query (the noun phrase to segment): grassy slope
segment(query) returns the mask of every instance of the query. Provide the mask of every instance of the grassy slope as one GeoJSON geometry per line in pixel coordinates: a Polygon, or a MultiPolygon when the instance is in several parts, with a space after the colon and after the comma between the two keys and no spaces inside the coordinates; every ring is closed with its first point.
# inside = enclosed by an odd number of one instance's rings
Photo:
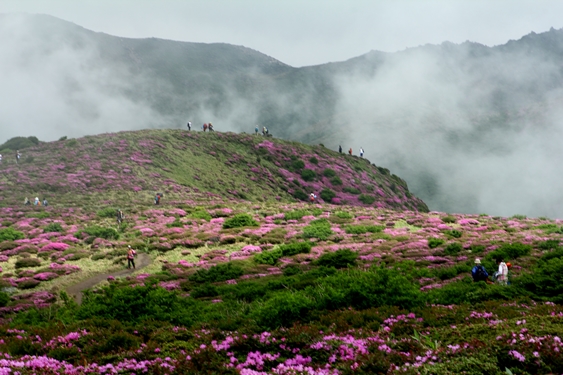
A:
{"type": "Polygon", "coordinates": [[[370,205],[382,208],[403,209],[426,211],[427,207],[423,202],[410,194],[405,182],[385,169],[370,164],[368,160],[340,155],[321,146],[308,146],[293,142],[245,134],[188,132],[177,130],[145,130],[133,132],[122,132],[40,144],[25,150],[20,165],[15,165],[14,160],[6,157],[0,168],[3,173],[0,182],[0,198],[5,206],[21,203],[24,197],[46,196],[52,203],[75,204],[80,200],[108,201],[116,194],[115,203],[125,199],[148,200],[157,190],[169,196],[200,199],[211,194],[254,201],[294,201],[293,195],[299,190],[307,194],[314,191],[318,196],[323,189],[331,189],[337,194],[332,203],[367,206],[357,199],[360,194],[373,197],[370,205]],[[303,161],[305,168],[313,170],[317,176],[313,181],[304,181],[301,177],[302,168],[292,168],[295,159],[303,161]],[[335,186],[323,173],[326,168],[334,170],[343,183],[335,186]],[[355,194],[347,193],[344,188],[355,189],[355,194]],[[313,157],[318,160],[317,165],[308,161],[313,157]]]}

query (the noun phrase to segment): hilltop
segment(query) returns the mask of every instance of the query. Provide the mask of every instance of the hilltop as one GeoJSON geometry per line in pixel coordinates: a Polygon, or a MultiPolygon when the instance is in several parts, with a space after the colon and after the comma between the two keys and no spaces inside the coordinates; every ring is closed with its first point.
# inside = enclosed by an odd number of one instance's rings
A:
{"type": "Polygon", "coordinates": [[[21,205],[25,196],[46,198],[54,205],[77,205],[89,201],[97,201],[101,204],[122,205],[125,199],[150,203],[153,195],[160,191],[168,198],[197,200],[212,196],[257,202],[270,201],[307,201],[311,192],[315,192],[321,202],[334,204],[368,206],[401,210],[428,211],[427,205],[409,192],[406,182],[385,168],[374,166],[369,160],[332,151],[321,145],[313,146],[257,135],[214,132],[210,133],[176,130],[144,130],[139,131],[112,133],[51,142],[41,142],[21,150],[23,155],[18,166],[12,152],[4,152],[5,157],[1,165],[0,196],[2,205],[21,205]]]}

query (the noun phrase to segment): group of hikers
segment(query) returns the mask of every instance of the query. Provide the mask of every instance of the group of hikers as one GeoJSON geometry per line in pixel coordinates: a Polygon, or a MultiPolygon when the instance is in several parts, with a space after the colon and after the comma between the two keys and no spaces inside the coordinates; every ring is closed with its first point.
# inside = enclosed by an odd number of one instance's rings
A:
{"type": "MultiPolygon", "coordinates": [[[[46,198],[43,199],[43,201],[39,200],[38,196],[37,198],[36,196],[33,203],[33,205],[38,206],[42,206],[40,205],[47,206],[48,206],[48,202],[46,198]]],[[[25,197],[24,201],[24,205],[31,205],[31,201],[27,198],[29,197],[25,197]]]]}
{"type": "MultiPolygon", "coordinates": [[[[364,152],[364,151],[363,147],[360,147],[359,152],[360,157],[363,158],[364,152]]],[[[342,153],[342,147],[340,144],[338,149],[339,153],[342,153]]],[[[348,152],[350,154],[348,155],[353,155],[353,151],[351,147],[348,152]]]]}
{"type": "MultiPolygon", "coordinates": [[[[205,133],[208,129],[210,132],[214,131],[213,125],[210,121],[209,123],[204,123],[202,126],[203,133],[204,131],[205,133]]],[[[191,131],[192,125],[191,121],[188,121],[187,123],[187,127],[188,131],[191,131]]]]}
{"type": "MultiPolygon", "coordinates": [[[[262,135],[266,137],[272,136],[271,135],[268,128],[264,126],[262,129],[262,135]]],[[[255,128],[255,135],[257,135],[259,131],[259,127],[257,125],[255,128]]]]}
{"type": "Polygon", "coordinates": [[[501,285],[508,285],[509,283],[508,277],[509,271],[512,267],[512,265],[509,261],[505,263],[502,259],[497,259],[498,270],[490,277],[484,266],[481,263],[481,259],[475,259],[475,264],[471,272],[473,280],[476,282],[480,281],[484,281],[487,283],[492,284],[495,282],[501,285]]]}
{"type": "MultiPolygon", "coordinates": [[[[18,151],[20,150],[16,150],[15,156],[16,162],[16,164],[19,164],[19,159],[20,161],[22,154],[18,151]]],[[[3,160],[3,156],[1,153],[0,155],[0,164],[1,164],[3,160]]]]}

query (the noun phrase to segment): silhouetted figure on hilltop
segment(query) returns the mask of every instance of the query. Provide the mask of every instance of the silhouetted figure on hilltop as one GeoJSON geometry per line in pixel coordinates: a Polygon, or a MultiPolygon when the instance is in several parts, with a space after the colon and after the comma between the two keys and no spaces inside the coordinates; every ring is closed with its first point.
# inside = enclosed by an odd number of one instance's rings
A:
{"type": "Polygon", "coordinates": [[[342,148],[340,144],[338,149],[339,153],[342,153],[342,148]]]}
{"type": "Polygon", "coordinates": [[[258,126],[256,126],[255,129],[255,135],[257,135],[259,130],[258,126]]]}
{"type": "Polygon", "coordinates": [[[364,151],[362,147],[361,146],[359,151],[360,153],[360,157],[363,158],[364,151]]]}
{"type": "Polygon", "coordinates": [[[208,128],[210,132],[214,131],[212,123],[209,123],[208,128]]]}
{"type": "Polygon", "coordinates": [[[191,131],[191,122],[189,121],[188,120],[187,125],[188,131],[191,131]]]}
{"type": "Polygon", "coordinates": [[[352,155],[353,153],[353,151],[351,147],[349,150],[349,155],[352,155]]]}
{"type": "Polygon", "coordinates": [[[203,132],[205,132],[206,131],[208,127],[207,123],[204,123],[203,126],[203,132]]]}

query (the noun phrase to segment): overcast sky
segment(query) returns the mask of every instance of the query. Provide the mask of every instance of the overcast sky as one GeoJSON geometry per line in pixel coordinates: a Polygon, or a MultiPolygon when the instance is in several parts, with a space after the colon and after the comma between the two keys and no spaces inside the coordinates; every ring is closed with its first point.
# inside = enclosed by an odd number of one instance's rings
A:
{"type": "Polygon", "coordinates": [[[490,46],[503,44],[512,39],[517,39],[533,31],[537,33],[547,31],[550,27],[563,28],[563,1],[559,0],[324,0],[0,0],[0,13],[26,12],[48,14],[75,23],[88,29],[117,36],[137,38],[152,37],[193,42],[221,42],[245,46],[269,55],[283,62],[296,67],[345,60],[373,50],[392,52],[429,43],[438,44],[447,41],[459,43],[469,40],[490,46]]]}

